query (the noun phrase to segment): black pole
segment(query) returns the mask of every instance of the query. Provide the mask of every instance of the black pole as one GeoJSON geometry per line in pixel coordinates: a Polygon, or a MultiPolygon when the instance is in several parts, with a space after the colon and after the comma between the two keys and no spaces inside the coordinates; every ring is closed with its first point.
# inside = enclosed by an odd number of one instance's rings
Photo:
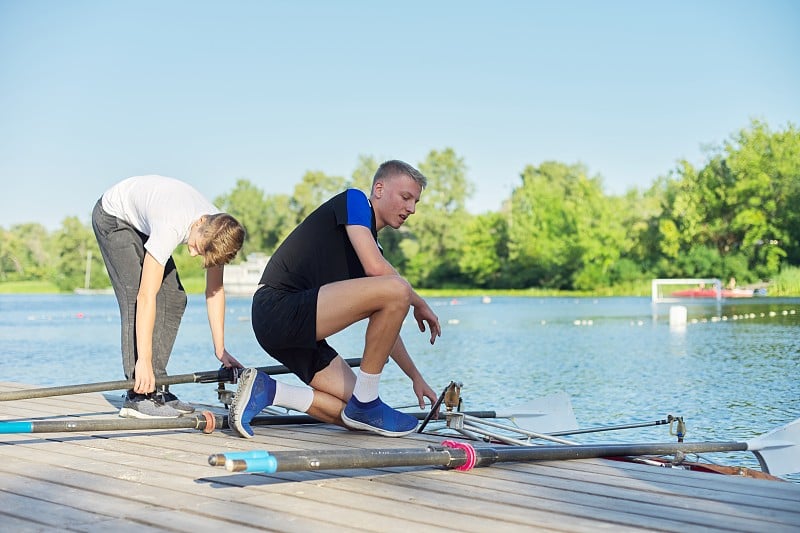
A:
{"type": "Polygon", "coordinates": [[[638,428],[670,424],[671,420],[669,419],[664,419],[655,421],[609,426],[602,426],[591,428],[567,430],[563,431],[548,433],[551,436],[562,436],[609,431],[638,428]]]}
{"type": "MultiPolygon", "coordinates": [[[[158,429],[198,429],[210,434],[216,429],[228,429],[228,416],[205,412],[173,418],[160,419],[156,418],[146,419],[121,418],[99,419],[81,419],[77,418],[60,420],[16,421],[0,422],[0,434],[19,433],[46,433],[112,431],[158,429]]],[[[261,426],[321,424],[322,422],[308,415],[258,415],[249,424],[261,426]]],[[[495,411],[476,411],[463,413],[479,418],[495,418],[495,411]]],[[[426,413],[411,413],[418,419],[423,419],[426,413]]]]}
{"type": "MultiPolygon", "coordinates": [[[[324,423],[308,415],[264,415],[264,416],[255,416],[249,425],[287,425],[296,424],[300,425],[311,424],[321,424],[324,423]]],[[[487,410],[482,411],[472,411],[458,412],[461,414],[471,416],[477,418],[497,418],[495,411],[487,410]]],[[[429,416],[430,411],[424,412],[415,412],[405,413],[413,416],[419,420],[423,421],[429,416]]]]}
{"type": "MultiPolygon", "coordinates": [[[[440,406],[443,401],[448,389],[451,385],[449,383],[448,386],[444,388],[434,404],[433,405],[430,410],[422,420],[421,425],[417,428],[417,433],[422,433],[434,414],[437,413],[440,406]]],[[[451,384],[453,383],[451,380],[451,384]]]]}
{"type": "Polygon", "coordinates": [[[128,418],[96,419],[92,420],[84,419],[51,420],[37,421],[22,421],[0,422],[0,434],[17,433],[44,433],[110,431],[156,429],[197,429],[209,433],[225,422],[227,418],[204,411],[203,413],[173,418],[160,418],[140,419],[128,418]]]}
{"type": "MultiPolygon", "coordinates": [[[[430,447],[426,449],[378,449],[277,452],[269,454],[274,460],[268,468],[258,469],[258,460],[238,459],[226,462],[226,468],[233,472],[249,471],[276,472],[412,466],[441,466],[458,469],[468,463],[468,453],[464,448],[430,447]]],[[[748,451],[748,444],[744,442],[700,442],[692,443],[615,444],[595,445],[563,445],[519,447],[475,447],[475,467],[484,467],[499,462],[517,462],[586,459],[591,458],[673,454],[680,452],[684,453],[748,451]]]]}
{"type": "MultiPolygon", "coordinates": [[[[128,389],[132,389],[134,385],[134,380],[120,380],[95,383],[51,387],[0,392],[0,401],[7,401],[86,393],[128,389]]],[[[234,376],[234,369],[228,368],[222,368],[218,370],[160,377],[156,377],[156,386],[193,383],[233,382],[238,373],[234,376]]],[[[264,367],[258,367],[259,370],[271,375],[277,375],[291,373],[283,364],[264,367]]],[[[345,359],[349,366],[354,367],[360,365],[361,358],[345,359]]]]}

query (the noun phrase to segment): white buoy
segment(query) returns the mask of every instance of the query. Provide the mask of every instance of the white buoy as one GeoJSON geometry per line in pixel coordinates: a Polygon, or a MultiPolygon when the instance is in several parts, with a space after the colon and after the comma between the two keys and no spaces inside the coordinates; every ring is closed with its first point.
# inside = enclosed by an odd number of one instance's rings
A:
{"type": "Polygon", "coordinates": [[[670,324],[671,328],[681,329],[686,327],[687,321],[687,308],[684,306],[671,306],[669,314],[670,324]]]}

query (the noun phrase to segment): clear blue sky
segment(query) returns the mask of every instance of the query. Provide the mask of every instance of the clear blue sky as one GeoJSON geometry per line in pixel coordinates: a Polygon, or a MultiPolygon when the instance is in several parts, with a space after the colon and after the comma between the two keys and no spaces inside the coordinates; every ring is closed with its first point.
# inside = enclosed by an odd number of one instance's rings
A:
{"type": "Polygon", "coordinates": [[[231,190],[238,178],[247,178],[268,193],[290,193],[307,169],[349,177],[361,154],[420,162],[430,150],[451,147],[464,159],[477,192],[468,205],[473,213],[496,210],[517,184],[523,167],[549,160],[586,164],[591,175],[602,175],[607,193],[620,193],[632,186],[646,187],[683,157],[697,165],[705,161],[703,146],[720,143],[758,117],[775,129],[800,124],[800,1],[563,1],[413,1],[397,2],[339,1],[78,1],[0,0],[0,227],[35,221],[55,230],[66,216],[78,216],[86,223],[95,200],[112,183],[135,174],[160,173],[189,181],[210,198],[231,190]]]}

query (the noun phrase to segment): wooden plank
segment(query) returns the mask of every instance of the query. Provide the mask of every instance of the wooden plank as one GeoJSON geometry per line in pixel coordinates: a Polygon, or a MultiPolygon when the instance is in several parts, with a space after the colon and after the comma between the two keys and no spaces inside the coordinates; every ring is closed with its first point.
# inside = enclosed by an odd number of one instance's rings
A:
{"type": "MultiPolygon", "coordinates": [[[[15,515],[10,514],[0,511],[0,523],[3,527],[3,530],[16,533],[41,533],[41,532],[49,529],[53,530],[55,527],[47,527],[47,525],[41,522],[37,522],[31,517],[27,516],[23,519],[19,518],[15,515]]],[[[0,502],[3,502],[2,497],[0,497],[0,502]]]]}
{"type": "MultiPolygon", "coordinates": [[[[626,509],[635,509],[636,513],[659,517],[667,507],[680,515],[679,519],[688,523],[711,526],[717,525],[740,530],[762,531],[765,522],[800,524],[800,515],[792,510],[776,510],[752,504],[742,497],[732,503],[717,499],[710,493],[704,498],[696,497],[677,484],[667,488],[657,483],[646,486],[630,487],[623,478],[614,484],[602,478],[587,480],[582,476],[551,476],[537,464],[520,464],[511,469],[501,469],[485,477],[485,469],[473,471],[476,476],[484,476],[488,486],[498,491],[524,492],[528,490],[542,491],[545,487],[559,492],[548,493],[550,498],[562,499],[592,507],[626,509]]],[[[693,473],[701,476],[707,474],[693,473]]]]}
{"type": "MultiPolygon", "coordinates": [[[[624,482],[627,487],[634,489],[667,496],[677,493],[699,499],[708,498],[725,503],[739,504],[753,505],[785,512],[798,513],[798,506],[793,504],[800,495],[800,487],[794,486],[794,491],[787,492],[781,491],[771,492],[772,488],[783,483],[761,480],[749,480],[766,484],[759,488],[757,483],[752,483],[753,489],[751,494],[742,491],[742,487],[735,483],[724,483],[735,481],[727,476],[691,472],[693,480],[690,484],[683,476],[674,476],[678,471],[658,471],[660,478],[652,478],[647,466],[642,465],[642,477],[637,477],[635,472],[627,469],[622,472],[613,472],[611,468],[595,472],[588,471],[592,464],[575,465],[566,472],[555,464],[537,463],[538,467],[549,467],[549,470],[540,470],[541,475],[572,481],[576,480],[585,481],[601,487],[605,485],[612,487],[624,482]],[[709,475],[719,476],[719,481],[709,480],[710,485],[706,486],[702,484],[709,475]],[[582,465],[583,469],[575,468],[582,465]]],[[[493,477],[512,480],[524,480],[528,477],[515,469],[498,468],[493,477]]],[[[481,475],[482,471],[475,474],[481,475]]]]}
{"type": "Polygon", "coordinates": [[[9,491],[4,488],[0,493],[0,497],[5,513],[10,515],[21,521],[26,521],[32,525],[45,526],[56,529],[61,528],[70,529],[111,517],[107,515],[83,509],[76,509],[67,504],[63,504],[57,501],[45,500],[9,491]]]}
{"type": "MultiPolygon", "coordinates": [[[[412,483],[421,490],[438,490],[444,493],[462,496],[468,501],[472,512],[492,512],[498,501],[514,507],[519,519],[524,520],[531,509],[549,512],[559,516],[558,520],[562,523],[579,519],[592,520],[600,524],[669,531],[684,531],[689,522],[683,517],[667,516],[664,508],[653,509],[650,505],[633,508],[618,504],[616,499],[600,495],[582,494],[586,487],[574,486],[563,488],[549,487],[545,484],[532,484],[528,486],[511,483],[482,476],[476,476],[468,481],[443,475],[434,477],[434,473],[430,472],[423,476],[415,477],[412,483]]],[[[726,530],[709,520],[705,524],[708,530],[726,530]]],[[[405,478],[387,480],[376,478],[379,482],[406,483],[405,478]]]]}
{"type": "MultiPolygon", "coordinates": [[[[244,528],[249,524],[264,525],[264,509],[222,498],[213,503],[219,503],[218,509],[225,509],[224,513],[213,515],[198,513],[194,509],[201,509],[204,502],[205,490],[186,491],[185,483],[181,480],[173,477],[171,486],[163,486],[158,483],[163,479],[157,479],[155,484],[144,485],[137,476],[133,479],[121,479],[97,473],[87,475],[76,469],[65,469],[58,477],[63,487],[50,490],[56,498],[61,498],[61,493],[81,490],[85,493],[87,502],[92,503],[97,497],[97,491],[101,490],[129,503],[134,508],[145,506],[139,511],[143,516],[153,511],[151,506],[160,506],[174,512],[170,526],[189,531],[215,526],[244,528]]],[[[289,522],[299,530],[320,529],[331,525],[324,519],[305,520],[302,516],[291,517],[283,506],[267,510],[281,511],[280,515],[270,517],[271,523],[289,522]]],[[[31,473],[34,469],[29,462],[24,469],[27,473],[25,486],[16,490],[28,490],[29,485],[40,486],[47,483],[41,476],[35,476],[31,473]]],[[[149,519],[141,518],[140,522],[147,523],[149,519]]],[[[122,516],[128,515],[122,507],[122,516]]],[[[325,510],[325,504],[320,508],[325,510]]],[[[202,483],[198,487],[203,488],[202,483]]]]}
{"type": "Polygon", "coordinates": [[[461,488],[454,490],[434,482],[432,486],[419,483],[416,475],[390,473],[368,475],[365,471],[362,475],[322,480],[318,483],[331,485],[346,498],[362,498],[366,492],[389,499],[397,499],[404,489],[414,494],[416,508],[437,511],[447,509],[458,510],[461,520],[445,522],[454,530],[475,527],[478,531],[501,530],[518,531],[522,528],[535,526],[536,530],[549,530],[585,532],[593,532],[611,527],[615,531],[652,531],[652,522],[645,527],[628,524],[604,522],[593,516],[589,518],[570,516],[557,506],[548,509],[519,505],[519,501],[513,501],[484,492],[481,499],[461,488]],[[565,530],[565,519],[569,525],[565,530]],[[370,483],[364,483],[365,477],[370,483]]]}
{"type": "Polygon", "coordinates": [[[632,486],[636,484],[647,486],[656,482],[661,486],[669,487],[676,485],[701,497],[706,496],[718,497],[722,502],[728,496],[735,501],[742,498],[746,498],[761,505],[789,511],[800,512],[796,503],[800,498],[800,485],[794,483],[773,481],[688,471],[679,469],[668,469],[633,463],[596,459],[581,461],[579,465],[572,461],[558,461],[537,463],[538,465],[552,469],[551,475],[571,478],[576,475],[573,471],[577,472],[598,483],[614,483],[614,478],[621,476],[632,486]]]}
{"type": "MultiPolygon", "coordinates": [[[[429,518],[432,522],[437,522],[441,520],[441,513],[440,509],[434,509],[434,512],[430,513],[429,518]]],[[[241,480],[245,480],[251,476],[245,476],[237,475],[235,476],[227,476],[233,479],[241,480]]],[[[101,440],[96,447],[105,448],[104,444],[107,444],[107,442],[101,440]]],[[[214,470],[209,468],[208,472],[219,472],[219,470],[214,470]]],[[[405,511],[398,517],[403,518],[406,516],[405,511]]],[[[184,467],[179,465],[180,466],[175,467],[183,471],[184,467]]],[[[409,512],[414,513],[414,509],[413,508],[406,510],[409,512]]],[[[455,514],[452,518],[457,518],[459,514],[455,514]]],[[[396,495],[392,497],[397,500],[398,496],[396,495]]],[[[432,524],[430,522],[426,525],[430,526],[432,524]]],[[[202,456],[207,457],[207,453],[202,456]]],[[[419,516],[419,513],[416,514],[419,516]]]]}
{"type": "MultiPolygon", "coordinates": [[[[70,470],[69,475],[62,476],[71,485],[89,490],[100,485],[106,493],[115,493],[124,498],[176,508],[194,505],[200,497],[224,497],[216,491],[222,484],[232,487],[246,488],[249,476],[230,475],[225,471],[216,470],[206,465],[191,465],[151,460],[138,465],[129,465],[131,458],[117,452],[103,453],[102,447],[94,447],[90,451],[79,445],[67,447],[56,460],[49,454],[19,454],[10,469],[33,478],[37,469],[30,464],[35,460],[49,466],[56,464],[61,468],[70,470]],[[221,483],[216,479],[210,479],[211,483],[205,484],[201,473],[222,473],[234,483],[221,483]],[[90,481],[86,479],[85,472],[97,473],[96,479],[90,481]],[[123,484],[115,486],[109,479],[125,480],[123,484]],[[74,481],[75,476],[83,477],[79,482],[74,481]],[[27,460],[28,465],[17,466],[27,460]]],[[[374,523],[374,513],[361,511],[358,502],[350,501],[348,506],[331,504],[326,501],[315,501],[314,505],[317,524],[336,524],[342,527],[377,530],[369,524],[374,523]]],[[[236,494],[237,506],[252,509],[261,507],[269,511],[292,514],[301,517],[308,512],[310,506],[306,498],[298,498],[296,494],[271,491],[268,499],[260,495],[254,499],[248,499],[246,495],[236,494]]],[[[433,523],[422,521],[412,514],[413,508],[401,516],[383,515],[380,530],[396,528],[400,530],[416,525],[427,528],[437,526],[438,517],[433,513],[428,517],[433,523]]],[[[397,502],[376,502],[381,504],[397,502]]],[[[37,478],[41,482],[41,474],[37,478]]]]}
{"type": "MultiPolygon", "coordinates": [[[[495,520],[501,519],[503,515],[504,510],[501,506],[500,508],[494,509],[494,513],[491,517],[495,520]]],[[[226,476],[228,477],[243,481],[256,476],[245,476],[237,475],[235,476],[226,476]]],[[[461,507],[469,508],[469,502],[465,502],[461,502],[461,507]]],[[[404,521],[403,527],[407,527],[408,523],[404,521]]],[[[414,489],[415,493],[418,489],[414,489]]],[[[396,499],[396,495],[392,497],[396,499]]],[[[286,511],[285,507],[283,510],[286,511]]]]}
{"type": "MultiPolygon", "coordinates": [[[[599,459],[532,463],[504,463],[463,473],[436,468],[389,468],[273,474],[234,474],[207,465],[208,454],[224,451],[258,449],[270,450],[421,447],[442,441],[442,436],[414,435],[401,439],[389,439],[327,425],[258,427],[255,440],[240,439],[226,430],[207,435],[195,430],[130,431],[3,435],[0,439],[0,500],[16,498],[19,503],[35,500],[41,511],[81,521],[80,530],[151,528],[154,521],[184,532],[221,527],[273,529],[284,531],[406,531],[412,527],[429,531],[516,531],[524,527],[556,531],[684,531],[692,529],[738,531],[798,531],[800,519],[796,510],[800,485],[659,468],[599,459]],[[99,505],[89,506],[98,497],[99,505]]],[[[93,419],[115,417],[121,400],[96,394],[0,402],[0,418],[17,420],[69,418],[93,419]]],[[[41,528],[11,512],[10,519],[24,530],[41,528]]]]}

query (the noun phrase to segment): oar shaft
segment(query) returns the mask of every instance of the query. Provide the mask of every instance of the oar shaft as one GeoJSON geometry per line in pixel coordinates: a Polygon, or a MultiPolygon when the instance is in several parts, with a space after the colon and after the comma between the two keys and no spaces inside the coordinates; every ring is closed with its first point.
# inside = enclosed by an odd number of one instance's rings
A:
{"type": "MultiPolygon", "coordinates": [[[[134,380],[120,380],[118,381],[113,381],[85,384],[51,387],[47,388],[27,389],[0,392],[0,401],[7,401],[23,399],[28,399],[66,395],[116,390],[131,388],[134,380]]],[[[157,385],[166,384],[161,380],[157,380],[157,385]]],[[[167,384],[184,383],[184,381],[180,381],[167,384]]],[[[172,376],[175,378],[181,378],[184,376],[172,376]]]]}
{"type": "Polygon", "coordinates": [[[744,442],[705,442],[683,443],[670,442],[670,443],[609,444],[587,445],[553,445],[526,447],[495,448],[499,461],[510,462],[582,459],[608,457],[655,455],[670,455],[680,452],[689,454],[694,453],[714,452],[747,451],[749,446],[744,442]]]}
{"type": "MultiPolygon", "coordinates": [[[[261,471],[272,472],[394,467],[411,466],[441,466],[456,468],[465,465],[468,459],[466,450],[458,448],[448,448],[430,447],[426,449],[377,449],[277,452],[270,454],[275,460],[275,469],[261,471]]],[[[475,448],[475,467],[488,466],[497,462],[519,462],[580,459],[608,457],[673,454],[678,452],[691,453],[708,452],[747,451],[747,442],[699,442],[691,443],[618,444],[594,445],[562,445],[500,448],[488,447],[475,448]]],[[[230,461],[229,471],[253,471],[247,464],[247,459],[230,461]]]]}
{"type": "MultiPolygon", "coordinates": [[[[216,415],[204,410],[203,414],[185,415],[178,418],[150,419],[115,418],[109,419],[80,419],[0,422],[0,434],[21,433],[45,433],[110,431],[156,429],[198,429],[209,433],[217,428],[223,429],[228,428],[228,415],[216,415]],[[209,416],[214,418],[213,424],[209,424],[209,416]]],[[[308,415],[261,415],[253,418],[249,424],[257,426],[321,424],[322,422],[308,415]]],[[[465,412],[476,417],[493,417],[495,412],[489,411],[465,412]]],[[[413,413],[419,419],[424,419],[425,413],[413,413]]]]}
{"type": "MultiPolygon", "coordinates": [[[[128,389],[132,389],[134,385],[134,379],[93,383],[21,390],[0,392],[0,401],[6,401],[47,397],[128,389]]],[[[228,368],[223,368],[218,370],[160,377],[156,377],[156,386],[196,383],[231,382],[233,378],[233,370],[228,368]]],[[[264,367],[258,367],[259,370],[271,375],[277,375],[290,373],[289,369],[283,365],[275,365],[264,367]]],[[[345,360],[350,367],[359,366],[361,358],[351,358],[345,360]]]]}
{"type": "Polygon", "coordinates": [[[175,418],[159,418],[143,419],[122,418],[108,419],[84,419],[0,422],[0,434],[22,433],[92,432],[103,431],[137,430],[154,429],[185,429],[212,430],[216,426],[222,424],[223,418],[209,413],[175,418]]]}

